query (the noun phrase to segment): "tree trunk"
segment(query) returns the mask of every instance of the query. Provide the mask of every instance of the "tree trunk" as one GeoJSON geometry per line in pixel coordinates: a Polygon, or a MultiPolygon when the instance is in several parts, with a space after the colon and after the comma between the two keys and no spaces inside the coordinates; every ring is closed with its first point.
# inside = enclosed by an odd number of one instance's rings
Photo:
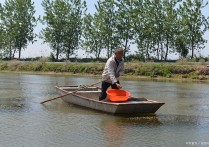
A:
{"type": "Polygon", "coordinates": [[[107,50],[108,60],[110,56],[110,54],[109,51],[110,53],[109,48],[109,40],[108,43],[107,50]]]}
{"type": "Polygon", "coordinates": [[[161,62],[163,59],[164,54],[163,47],[163,42],[159,43],[161,44],[161,62]]]}
{"type": "Polygon", "coordinates": [[[147,43],[146,50],[146,58],[149,59],[150,58],[149,53],[149,43],[147,43]]]}
{"type": "Polygon", "coordinates": [[[16,50],[16,48],[13,53],[12,58],[14,59],[15,54],[16,50]]]}
{"type": "Polygon", "coordinates": [[[18,59],[20,60],[21,56],[21,46],[19,49],[19,55],[18,59]]]}
{"type": "Polygon", "coordinates": [[[9,55],[10,61],[12,58],[12,48],[10,43],[9,55]]]}
{"type": "Polygon", "coordinates": [[[58,61],[59,53],[59,48],[57,48],[56,57],[56,61],[58,61]]]}
{"type": "Polygon", "coordinates": [[[69,60],[69,59],[70,54],[68,50],[67,52],[67,60],[69,60]]]}
{"type": "Polygon", "coordinates": [[[128,41],[127,37],[125,41],[124,56],[124,61],[126,59],[127,47],[128,41]]]}
{"type": "Polygon", "coordinates": [[[169,36],[170,35],[166,34],[166,43],[167,41],[166,46],[166,51],[164,61],[168,60],[167,59],[169,47],[169,36]]]}
{"type": "Polygon", "coordinates": [[[158,40],[157,52],[157,56],[158,62],[160,60],[159,53],[159,42],[158,40]]]}
{"type": "Polygon", "coordinates": [[[192,41],[191,39],[192,47],[191,45],[192,49],[192,54],[191,58],[194,58],[194,39],[192,34],[192,41]]]}
{"type": "Polygon", "coordinates": [[[96,40],[96,60],[99,61],[100,54],[100,50],[98,48],[98,44],[96,40]]]}

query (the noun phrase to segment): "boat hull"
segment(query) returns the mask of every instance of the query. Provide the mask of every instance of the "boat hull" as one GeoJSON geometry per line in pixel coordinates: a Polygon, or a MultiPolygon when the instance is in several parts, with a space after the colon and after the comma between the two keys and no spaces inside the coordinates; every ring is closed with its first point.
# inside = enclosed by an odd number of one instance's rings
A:
{"type": "MultiPolygon", "coordinates": [[[[155,113],[164,103],[151,100],[149,100],[142,98],[134,98],[124,102],[112,102],[108,100],[100,101],[98,100],[100,92],[99,88],[97,91],[95,88],[95,91],[79,91],[73,94],[66,95],[67,96],[62,97],[63,101],[73,104],[89,108],[96,110],[114,114],[138,114],[151,113],[155,113]]],[[[65,90],[65,88],[61,87],[56,87],[59,93],[64,95],[65,94],[66,94],[70,91],[65,90]]]]}

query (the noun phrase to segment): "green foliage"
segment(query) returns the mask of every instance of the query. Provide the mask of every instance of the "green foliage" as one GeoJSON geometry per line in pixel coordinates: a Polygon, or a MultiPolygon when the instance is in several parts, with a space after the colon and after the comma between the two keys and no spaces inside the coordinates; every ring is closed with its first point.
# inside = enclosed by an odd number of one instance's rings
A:
{"type": "Polygon", "coordinates": [[[132,6],[132,2],[130,1],[119,0],[115,2],[115,4],[118,10],[116,12],[116,24],[115,22],[116,28],[116,33],[119,39],[121,45],[124,50],[124,59],[126,59],[127,55],[130,51],[130,46],[133,42],[133,38],[134,34],[133,29],[131,26],[133,22],[133,19],[131,19],[132,6]]]}
{"type": "Polygon", "coordinates": [[[117,13],[117,9],[115,5],[113,0],[103,0],[105,1],[99,0],[97,3],[96,7],[96,11],[95,16],[97,16],[98,21],[100,22],[98,28],[99,26],[100,34],[101,34],[104,47],[106,49],[107,53],[107,57],[109,58],[112,54],[115,49],[120,46],[120,42],[119,37],[116,31],[116,25],[117,19],[116,15],[117,13]]]}
{"type": "MultiPolygon", "coordinates": [[[[124,50],[124,57],[129,61],[133,60],[144,61],[167,61],[168,56],[172,53],[178,54],[183,58],[188,58],[191,52],[191,58],[196,57],[195,52],[204,49],[204,45],[207,40],[202,37],[209,28],[209,17],[203,15],[202,10],[207,9],[208,3],[201,0],[197,0],[193,1],[189,0],[130,0],[126,1],[122,0],[98,0],[95,6],[97,11],[93,14],[86,14],[87,9],[85,0],[43,0],[42,5],[44,9],[44,15],[41,22],[47,26],[39,33],[44,42],[49,44],[53,52],[50,57],[50,61],[58,61],[59,58],[64,57],[68,60],[78,61],[80,59],[74,58],[69,58],[73,55],[75,58],[78,50],[82,48],[89,54],[93,54],[99,62],[102,52],[107,53],[106,57],[109,58],[117,47],[122,47],[124,50]],[[132,45],[138,48],[137,52],[133,55],[129,55],[132,45]]],[[[5,58],[10,59],[14,58],[15,53],[19,52],[20,59],[22,49],[26,48],[29,42],[34,42],[36,35],[32,32],[39,18],[35,18],[34,2],[30,0],[5,0],[4,4],[0,5],[0,58],[5,58]]],[[[85,61],[95,61],[92,59],[85,59],[85,61]]],[[[149,71],[151,76],[156,73],[149,71]]],[[[191,59],[194,61],[199,61],[199,59],[191,59]]],[[[37,69],[42,68],[41,64],[37,69]]],[[[169,71],[167,75],[169,78],[169,71]]]]}
{"type": "Polygon", "coordinates": [[[192,73],[189,73],[189,78],[194,79],[198,79],[198,75],[194,72],[190,72],[192,73]]]}
{"type": "Polygon", "coordinates": [[[56,61],[55,57],[53,53],[50,53],[49,61],[54,62],[56,61]]]}
{"type": "Polygon", "coordinates": [[[42,1],[42,3],[43,8],[44,6],[45,14],[43,17],[43,21],[47,24],[46,28],[42,30],[41,35],[41,36],[44,40],[44,42],[49,43],[53,51],[54,51],[56,55],[56,59],[57,61],[60,55],[61,57],[61,54],[65,54],[67,59],[69,59],[70,55],[73,55],[78,48],[82,32],[82,15],[84,10],[86,6],[85,1],[81,3],[81,0],[71,0],[70,2],[67,0],[55,0],[53,1],[49,0],[46,0],[42,1]]]}
{"type": "Polygon", "coordinates": [[[5,62],[1,62],[0,60],[0,70],[7,70],[8,66],[9,65],[5,62]]]}
{"type": "Polygon", "coordinates": [[[181,27],[179,35],[183,35],[184,37],[184,42],[186,42],[186,46],[192,51],[191,59],[192,58],[195,56],[194,53],[195,50],[200,50],[204,48],[205,47],[204,44],[206,41],[203,37],[204,33],[208,30],[209,22],[207,18],[203,15],[201,10],[207,6],[208,2],[205,5],[203,0],[197,0],[193,1],[189,0],[186,0],[180,5],[178,10],[179,14],[180,27],[181,27]]]}
{"type": "Polygon", "coordinates": [[[1,19],[2,25],[5,31],[5,36],[4,43],[5,41],[4,50],[5,54],[11,58],[13,57],[17,50],[19,53],[19,60],[21,57],[21,53],[22,49],[26,48],[29,42],[34,42],[35,40],[35,36],[36,36],[33,32],[35,27],[37,23],[37,19],[34,17],[35,11],[34,4],[35,3],[30,0],[5,0],[5,2],[3,6],[2,5],[2,10],[1,15],[2,15],[1,19]]]}
{"type": "Polygon", "coordinates": [[[183,35],[180,35],[176,37],[175,44],[176,50],[180,55],[181,57],[186,58],[189,52],[189,50],[187,46],[188,46],[188,43],[185,42],[186,39],[185,38],[183,35]]]}
{"type": "Polygon", "coordinates": [[[100,20],[100,16],[96,14],[95,13],[93,17],[91,14],[87,14],[84,19],[83,34],[84,39],[83,42],[83,46],[85,49],[87,53],[91,53],[95,55],[96,59],[99,59],[100,57],[100,55],[104,45],[103,44],[103,37],[100,32],[101,32],[101,30],[100,26],[102,25],[100,20]]]}
{"type": "MultiPolygon", "coordinates": [[[[153,78],[160,76],[158,77],[165,77],[167,78],[178,77],[194,79],[205,80],[209,75],[209,70],[207,67],[203,66],[197,66],[193,65],[193,66],[166,64],[143,64],[129,63],[125,65],[125,75],[143,76],[147,76],[153,78]]],[[[31,62],[23,62],[15,60],[9,62],[5,62],[1,61],[0,64],[0,70],[15,71],[22,71],[49,72],[53,72],[58,73],[67,72],[75,74],[86,74],[101,75],[103,71],[105,64],[74,64],[66,62],[64,63],[51,63],[40,61],[42,60],[31,62]]]]}

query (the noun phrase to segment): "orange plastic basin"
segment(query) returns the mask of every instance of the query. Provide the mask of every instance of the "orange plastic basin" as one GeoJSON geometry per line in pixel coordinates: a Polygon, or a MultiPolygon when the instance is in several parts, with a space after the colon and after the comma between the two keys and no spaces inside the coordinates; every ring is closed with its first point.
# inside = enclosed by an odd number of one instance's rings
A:
{"type": "Polygon", "coordinates": [[[119,101],[127,101],[130,96],[131,96],[130,92],[124,90],[114,89],[108,89],[106,92],[109,99],[109,100],[114,102],[119,101]]]}

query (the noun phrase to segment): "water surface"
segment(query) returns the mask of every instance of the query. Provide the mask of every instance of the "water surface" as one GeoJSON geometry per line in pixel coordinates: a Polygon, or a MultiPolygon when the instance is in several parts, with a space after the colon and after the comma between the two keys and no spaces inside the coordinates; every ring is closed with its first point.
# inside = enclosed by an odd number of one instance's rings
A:
{"type": "Polygon", "coordinates": [[[129,146],[133,147],[144,146],[185,146],[195,144],[198,146],[209,145],[209,83],[176,82],[172,82],[132,80],[121,80],[124,89],[130,91],[133,96],[143,97],[167,103],[159,109],[155,115],[143,116],[116,116],[99,112],[92,110],[65,103],[61,100],[55,100],[43,105],[38,104],[42,101],[58,95],[54,87],[56,85],[76,85],[91,84],[99,81],[99,79],[91,77],[66,76],[50,75],[36,75],[24,74],[0,73],[0,146],[60,146],[64,147],[71,146],[81,147],[104,146],[120,146],[125,147],[129,146]]]}

